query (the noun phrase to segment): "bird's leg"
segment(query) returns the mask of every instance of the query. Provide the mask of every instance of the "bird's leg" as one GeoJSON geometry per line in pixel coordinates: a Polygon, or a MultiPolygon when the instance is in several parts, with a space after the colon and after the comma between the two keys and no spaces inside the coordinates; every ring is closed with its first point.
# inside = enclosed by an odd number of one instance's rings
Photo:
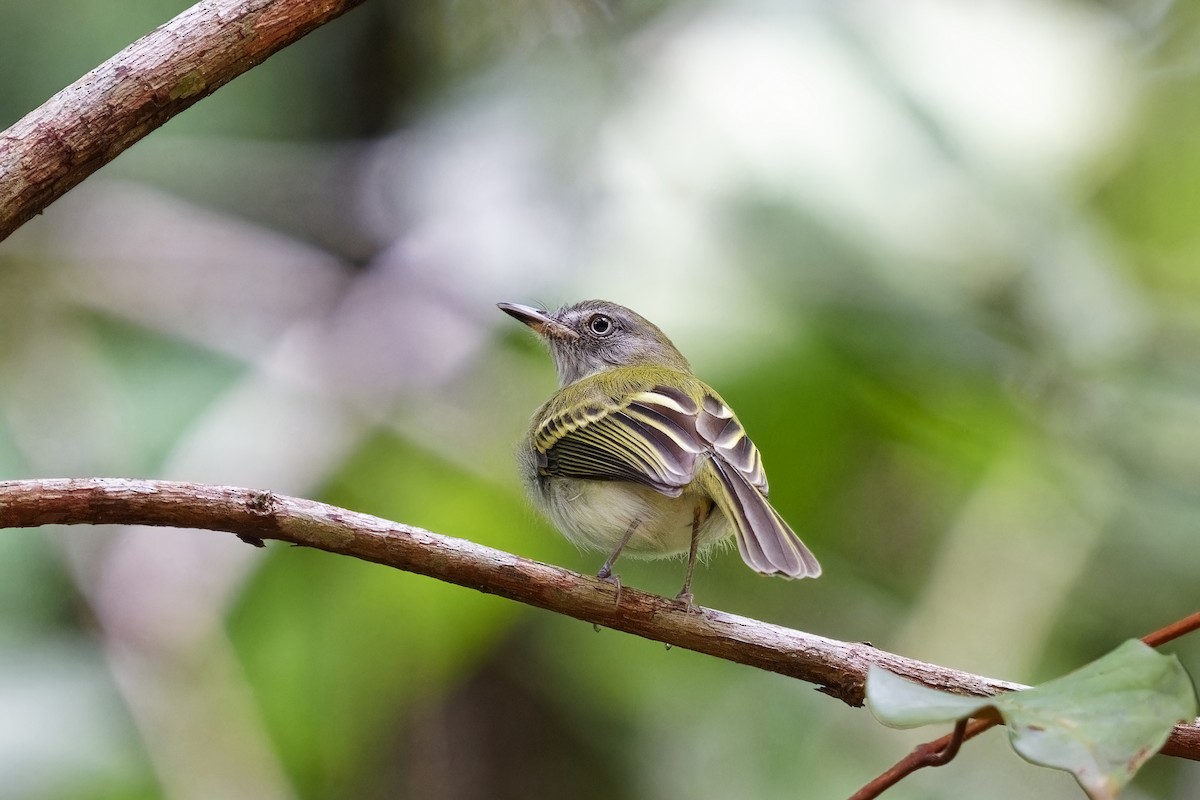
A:
{"type": "Polygon", "coordinates": [[[612,568],[623,549],[630,539],[640,523],[640,519],[634,519],[629,526],[613,551],[597,574],[597,578],[614,584],[616,588],[616,605],[619,605],[621,586],[619,575],[613,573],[612,568]]]}
{"type": "Polygon", "coordinates": [[[699,529],[702,521],[702,506],[698,504],[694,510],[690,544],[684,584],[676,599],[684,603],[686,609],[689,613],[694,611],[694,597],[690,589],[698,552],[699,529]]]}

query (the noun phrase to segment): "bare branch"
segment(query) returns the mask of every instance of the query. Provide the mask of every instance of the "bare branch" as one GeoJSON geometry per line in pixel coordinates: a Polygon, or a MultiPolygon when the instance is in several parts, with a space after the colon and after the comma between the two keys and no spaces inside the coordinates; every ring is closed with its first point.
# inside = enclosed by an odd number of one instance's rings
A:
{"type": "Polygon", "coordinates": [[[0,241],[124,150],[180,112],[306,34],[363,2],[359,0],[204,0],[137,41],[66,88],[0,134],[0,241]]]}
{"type": "MultiPolygon", "coordinates": [[[[689,614],[680,603],[626,587],[616,605],[616,588],[608,582],[462,540],[316,502],[246,489],[175,482],[114,479],[48,479],[0,482],[0,528],[66,524],[134,524],[208,529],[231,532],[248,539],[280,540],[379,563],[503,597],[618,630],[814,683],[824,692],[852,706],[862,706],[867,669],[872,663],[931,687],[964,694],[987,696],[1024,687],[894,655],[865,644],[838,641],[710,609],[689,614]]],[[[1200,760],[1200,725],[1179,725],[1164,750],[1166,754],[1200,760]]]]}
{"type": "Polygon", "coordinates": [[[1143,637],[1142,641],[1148,646],[1157,648],[1186,634],[1200,629],[1200,610],[1187,617],[1172,623],[1143,637]]]}

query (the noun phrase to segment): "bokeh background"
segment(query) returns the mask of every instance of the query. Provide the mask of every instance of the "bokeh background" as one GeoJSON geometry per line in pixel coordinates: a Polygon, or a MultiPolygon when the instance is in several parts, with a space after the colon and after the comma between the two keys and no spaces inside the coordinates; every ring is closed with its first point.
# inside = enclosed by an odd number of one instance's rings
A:
{"type": "MultiPolygon", "coordinates": [[[[1195,4],[1165,0],[1057,1],[526,0],[418,3],[371,0],[172,120],[0,245],[0,473],[5,477],[146,476],[251,486],[325,500],[591,573],[603,556],[576,552],[528,508],[511,462],[514,444],[555,381],[547,356],[495,301],[556,305],[596,295],[628,304],[660,324],[738,412],[765,455],[776,505],[824,562],[824,578],[797,583],[757,578],[729,551],[702,567],[694,587],[702,604],[1013,681],[1044,681],[1196,609],[1200,553],[1200,15],[1195,4]]],[[[279,545],[256,551],[228,535],[191,531],[80,528],[6,531],[0,537],[0,798],[836,798],[846,796],[938,729],[898,734],[804,685],[374,565],[279,545]]],[[[85,71],[186,7],[186,0],[0,3],[0,126],[10,124],[85,71]]],[[[912,776],[889,798],[1080,798],[1071,777],[1025,764],[994,732],[968,745],[953,766],[912,776]]],[[[1200,797],[1200,764],[1154,759],[1124,797],[1200,797]]],[[[621,563],[625,583],[669,595],[678,589],[680,562],[621,563]]],[[[1197,672],[1200,647],[1194,636],[1169,647],[1197,672]]]]}

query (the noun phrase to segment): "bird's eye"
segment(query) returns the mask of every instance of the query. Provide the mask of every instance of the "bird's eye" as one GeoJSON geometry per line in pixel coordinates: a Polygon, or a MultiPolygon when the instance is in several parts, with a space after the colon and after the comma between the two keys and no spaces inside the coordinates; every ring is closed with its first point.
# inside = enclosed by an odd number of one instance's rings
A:
{"type": "Polygon", "coordinates": [[[602,314],[598,314],[591,317],[587,323],[590,332],[598,336],[606,336],[612,333],[615,328],[615,326],[611,318],[602,314]]]}

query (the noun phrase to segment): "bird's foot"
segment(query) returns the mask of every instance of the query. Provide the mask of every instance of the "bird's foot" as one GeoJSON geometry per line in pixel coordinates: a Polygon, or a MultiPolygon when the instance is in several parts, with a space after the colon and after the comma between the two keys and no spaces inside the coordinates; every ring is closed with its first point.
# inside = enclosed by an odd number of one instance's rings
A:
{"type": "Polygon", "coordinates": [[[694,596],[690,590],[684,589],[675,598],[676,601],[682,603],[686,613],[702,614],[703,612],[701,608],[695,605],[694,600],[694,596]]]}
{"type": "Polygon", "coordinates": [[[615,586],[616,592],[614,605],[619,606],[622,587],[620,576],[612,572],[611,567],[606,564],[596,575],[597,578],[615,586]]]}

